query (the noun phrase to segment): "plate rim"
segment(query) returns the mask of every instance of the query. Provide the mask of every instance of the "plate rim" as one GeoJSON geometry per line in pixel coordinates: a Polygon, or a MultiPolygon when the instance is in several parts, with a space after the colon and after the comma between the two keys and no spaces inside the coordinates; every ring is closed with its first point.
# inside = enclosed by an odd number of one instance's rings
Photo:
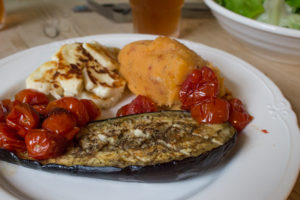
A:
{"type": "MultiPolygon", "coordinates": [[[[230,57],[241,64],[243,68],[249,70],[258,77],[273,94],[274,101],[284,102],[283,108],[288,111],[288,115],[290,116],[289,121],[283,120],[285,118],[279,117],[282,122],[288,127],[292,127],[292,131],[289,132],[294,137],[299,137],[300,132],[296,114],[293,110],[290,103],[284,96],[281,91],[275,83],[259,70],[254,66],[250,64],[238,57],[225,51],[212,47],[208,46],[204,44],[183,39],[173,38],[186,44],[190,49],[190,46],[198,46],[210,49],[211,51],[221,55],[225,55],[226,57],[230,57]]],[[[80,37],[70,38],[52,42],[45,44],[40,45],[27,49],[23,50],[0,59],[0,70],[4,64],[9,62],[14,59],[16,59],[24,54],[29,53],[34,50],[48,46],[56,46],[60,47],[62,44],[67,43],[85,40],[96,40],[102,38],[130,38],[134,37],[134,40],[139,40],[152,39],[158,36],[157,35],[141,34],[125,34],[120,33],[116,34],[100,34],[80,37]]],[[[272,197],[277,197],[287,198],[294,186],[298,176],[300,168],[300,157],[298,160],[298,165],[294,167],[294,171],[292,172],[285,170],[285,175],[283,179],[278,185],[282,190],[273,191],[272,197]],[[281,192],[281,195],[277,194],[281,192]],[[289,175],[286,174],[289,173],[289,175]]],[[[9,192],[0,187],[0,194],[7,195],[9,192]]],[[[294,146],[297,142],[300,146],[300,140],[294,140],[294,144],[293,148],[298,148],[294,146]]],[[[290,159],[287,165],[290,165],[290,159]]],[[[292,149],[291,147],[290,153],[291,155],[292,149]]]]}

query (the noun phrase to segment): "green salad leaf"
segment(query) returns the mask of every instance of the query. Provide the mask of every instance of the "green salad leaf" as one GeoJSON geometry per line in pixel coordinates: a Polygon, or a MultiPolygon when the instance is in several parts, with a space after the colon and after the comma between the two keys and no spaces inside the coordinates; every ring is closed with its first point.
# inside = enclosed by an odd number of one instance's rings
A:
{"type": "Polygon", "coordinates": [[[296,10],[299,8],[300,8],[300,0],[285,0],[286,3],[290,6],[296,10]]]}
{"type": "Polygon", "coordinates": [[[223,6],[224,6],[224,0],[215,0],[217,3],[223,6]]]}
{"type": "Polygon", "coordinates": [[[283,12],[285,12],[284,9],[284,0],[265,0],[264,4],[265,12],[256,19],[259,21],[275,25],[279,25],[280,19],[283,12]]]}
{"type": "Polygon", "coordinates": [[[300,30],[300,0],[214,0],[218,3],[228,9],[234,12],[247,17],[255,19],[259,21],[288,28],[296,29],[300,30]]]}
{"type": "Polygon", "coordinates": [[[287,17],[283,17],[280,21],[279,25],[283,27],[294,29],[296,29],[300,30],[300,15],[298,14],[293,14],[289,15],[287,17]]]}
{"type": "Polygon", "coordinates": [[[250,18],[254,18],[258,16],[260,14],[264,12],[263,1],[265,0],[217,0],[217,2],[220,2],[223,6],[232,11],[242,15],[250,18]]]}
{"type": "Polygon", "coordinates": [[[257,20],[263,22],[288,28],[296,29],[300,29],[300,15],[295,13],[297,10],[297,6],[300,6],[300,0],[265,0],[264,4],[265,10],[265,12],[258,17],[257,20]],[[289,6],[291,5],[295,6],[293,7],[289,6]]]}

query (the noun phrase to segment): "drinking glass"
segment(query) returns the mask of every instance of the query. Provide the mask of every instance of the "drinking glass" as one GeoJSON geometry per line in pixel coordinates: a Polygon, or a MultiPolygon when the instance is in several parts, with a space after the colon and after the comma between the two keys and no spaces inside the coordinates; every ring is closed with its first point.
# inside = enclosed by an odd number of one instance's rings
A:
{"type": "Polygon", "coordinates": [[[180,33],[180,27],[181,9],[185,0],[130,0],[130,4],[132,9],[133,23],[134,32],[139,33],[143,33],[163,35],[170,36],[178,37],[180,33]]]}
{"type": "Polygon", "coordinates": [[[4,1],[2,0],[0,0],[0,29],[4,27],[5,19],[5,12],[4,1]]]}

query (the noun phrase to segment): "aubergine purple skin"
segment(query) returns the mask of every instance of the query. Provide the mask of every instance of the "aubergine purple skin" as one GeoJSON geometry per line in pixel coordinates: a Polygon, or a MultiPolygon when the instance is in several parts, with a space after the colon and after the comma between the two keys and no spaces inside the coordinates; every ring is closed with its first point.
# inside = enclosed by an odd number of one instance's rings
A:
{"type": "MultiPolygon", "coordinates": [[[[169,162],[143,166],[135,165],[131,165],[124,167],[96,166],[76,165],[68,166],[60,164],[51,164],[53,163],[43,164],[38,161],[20,158],[14,153],[0,148],[0,160],[30,168],[46,171],[81,176],[111,180],[137,182],[167,182],[184,180],[201,174],[211,168],[216,167],[233,148],[237,139],[237,134],[235,130],[231,137],[223,144],[211,150],[194,157],[189,157],[179,160],[173,160],[169,162]]],[[[158,113],[169,112],[167,113],[177,112],[189,116],[189,112],[177,111],[163,111],[158,113]]],[[[111,121],[117,119],[135,116],[135,117],[139,117],[139,115],[145,115],[146,113],[143,114],[126,116],[112,119],[107,119],[111,121]]],[[[102,120],[91,123],[104,123],[108,120],[102,120]]]]}

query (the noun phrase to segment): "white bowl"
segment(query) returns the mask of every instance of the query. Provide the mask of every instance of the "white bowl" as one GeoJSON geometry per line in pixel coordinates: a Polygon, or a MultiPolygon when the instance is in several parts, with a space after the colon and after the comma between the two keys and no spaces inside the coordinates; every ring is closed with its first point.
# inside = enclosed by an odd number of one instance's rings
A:
{"type": "Polygon", "coordinates": [[[242,16],[231,11],[221,6],[212,0],[204,0],[206,4],[212,11],[214,15],[217,19],[220,25],[228,32],[237,38],[253,47],[249,48],[255,53],[259,55],[279,62],[291,64],[300,64],[300,30],[295,30],[272,25],[264,23],[242,16]]]}

